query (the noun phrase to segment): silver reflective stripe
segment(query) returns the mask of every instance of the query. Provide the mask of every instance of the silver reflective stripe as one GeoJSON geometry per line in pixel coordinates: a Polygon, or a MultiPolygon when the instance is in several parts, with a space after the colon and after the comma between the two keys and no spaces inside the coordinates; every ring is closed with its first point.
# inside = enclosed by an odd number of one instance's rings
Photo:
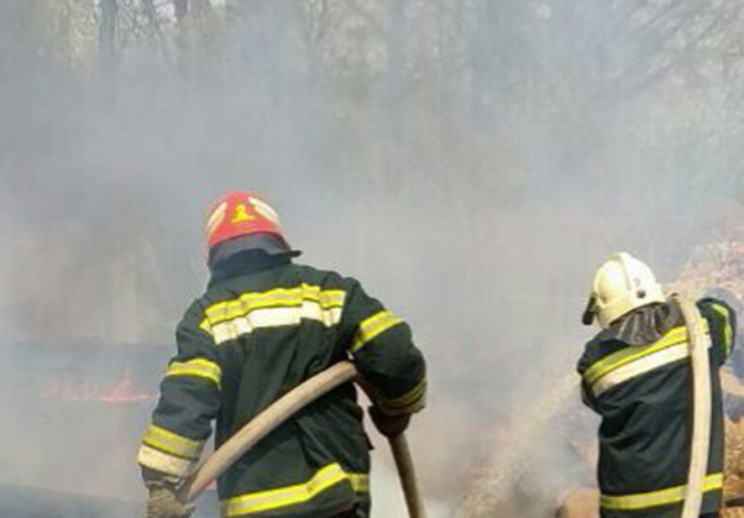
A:
{"type": "Polygon", "coordinates": [[[160,427],[151,424],[147,429],[142,439],[143,443],[167,453],[181,457],[195,460],[199,458],[206,441],[198,441],[180,435],[160,427]]]}
{"type": "Polygon", "coordinates": [[[137,456],[138,464],[170,475],[174,475],[183,479],[197,462],[191,460],[171,455],[151,447],[143,443],[140,448],[137,456]]]}
{"type": "Polygon", "coordinates": [[[690,353],[687,341],[665,348],[637,359],[610,371],[592,384],[591,388],[595,397],[616,386],[629,380],[658,368],[675,362],[688,357],[690,353]]]}
{"type": "Polygon", "coordinates": [[[336,307],[324,308],[319,302],[304,300],[300,306],[262,308],[253,310],[246,315],[231,319],[211,326],[212,333],[216,344],[220,344],[243,335],[249,334],[256,329],[295,325],[299,325],[303,319],[317,321],[328,327],[339,323],[341,319],[342,307],[336,307]]]}

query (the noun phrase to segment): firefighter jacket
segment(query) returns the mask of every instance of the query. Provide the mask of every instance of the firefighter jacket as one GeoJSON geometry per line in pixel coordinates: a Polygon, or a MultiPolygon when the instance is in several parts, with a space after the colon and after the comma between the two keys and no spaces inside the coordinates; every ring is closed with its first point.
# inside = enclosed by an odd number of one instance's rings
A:
{"type": "MultiPolygon", "coordinates": [[[[672,298],[669,303],[640,308],[599,334],[587,344],[577,368],[582,378],[582,394],[585,403],[600,415],[598,476],[601,495],[601,517],[606,518],[675,518],[680,516],[685,493],[689,466],[692,429],[692,378],[687,331],[678,302],[672,298]]],[[[732,352],[735,333],[735,313],[727,304],[714,299],[704,299],[696,303],[712,342],[710,352],[712,403],[711,441],[701,514],[717,512],[722,503],[724,444],[722,399],[719,368],[732,352]]]]}
{"type": "MultiPolygon", "coordinates": [[[[210,433],[210,422],[215,419],[215,443],[217,447],[270,404],[297,385],[342,360],[351,359],[379,395],[376,404],[389,415],[409,413],[423,408],[426,388],[425,363],[419,350],[413,345],[409,326],[375,299],[368,296],[357,281],[334,273],[296,264],[287,260],[257,266],[234,261],[227,267],[215,269],[206,293],[189,307],[176,331],[178,353],[170,362],[161,385],[161,396],[142,441],[138,457],[140,465],[178,477],[185,477],[194,466],[210,433]]],[[[356,507],[366,513],[369,507],[369,442],[362,425],[363,411],[357,403],[354,384],[348,382],[306,407],[247,452],[217,481],[222,517],[325,517],[356,507]]]]}

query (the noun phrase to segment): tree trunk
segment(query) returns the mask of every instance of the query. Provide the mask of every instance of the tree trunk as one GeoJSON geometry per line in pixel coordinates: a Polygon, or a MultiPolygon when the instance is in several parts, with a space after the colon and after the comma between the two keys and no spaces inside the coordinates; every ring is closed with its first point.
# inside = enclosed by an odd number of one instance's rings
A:
{"type": "Polygon", "coordinates": [[[174,10],[176,19],[180,23],[183,19],[189,12],[189,0],[173,0],[174,10]]]}
{"type": "Polygon", "coordinates": [[[104,72],[111,72],[114,66],[116,49],[115,48],[116,26],[116,19],[118,11],[118,0],[101,0],[101,14],[99,30],[99,57],[101,66],[104,72]]]}

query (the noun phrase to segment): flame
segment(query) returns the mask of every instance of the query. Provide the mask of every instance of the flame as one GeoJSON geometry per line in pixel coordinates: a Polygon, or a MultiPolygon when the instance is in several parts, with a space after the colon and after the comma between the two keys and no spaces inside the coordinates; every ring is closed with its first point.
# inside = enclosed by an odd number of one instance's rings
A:
{"type": "Polygon", "coordinates": [[[122,380],[112,386],[107,387],[87,381],[70,381],[70,380],[50,382],[41,389],[40,396],[45,399],[55,399],[74,402],[101,402],[111,404],[127,404],[151,400],[156,398],[158,394],[146,392],[136,387],[129,369],[127,369],[122,380]]]}

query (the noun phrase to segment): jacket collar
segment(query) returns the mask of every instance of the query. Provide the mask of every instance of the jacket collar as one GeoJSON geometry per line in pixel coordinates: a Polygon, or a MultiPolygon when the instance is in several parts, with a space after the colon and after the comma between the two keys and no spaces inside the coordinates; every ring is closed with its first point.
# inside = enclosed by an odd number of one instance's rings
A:
{"type": "Polygon", "coordinates": [[[246,250],[232,255],[214,263],[210,267],[211,276],[208,285],[210,288],[220,282],[235,278],[252,274],[292,263],[290,254],[271,255],[261,250],[246,250]]]}
{"type": "Polygon", "coordinates": [[[678,302],[673,298],[666,304],[653,304],[639,308],[622,318],[607,329],[601,332],[598,337],[600,341],[613,340],[618,340],[628,344],[646,346],[658,341],[673,328],[683,324],[684,322],[678,302]]]}

